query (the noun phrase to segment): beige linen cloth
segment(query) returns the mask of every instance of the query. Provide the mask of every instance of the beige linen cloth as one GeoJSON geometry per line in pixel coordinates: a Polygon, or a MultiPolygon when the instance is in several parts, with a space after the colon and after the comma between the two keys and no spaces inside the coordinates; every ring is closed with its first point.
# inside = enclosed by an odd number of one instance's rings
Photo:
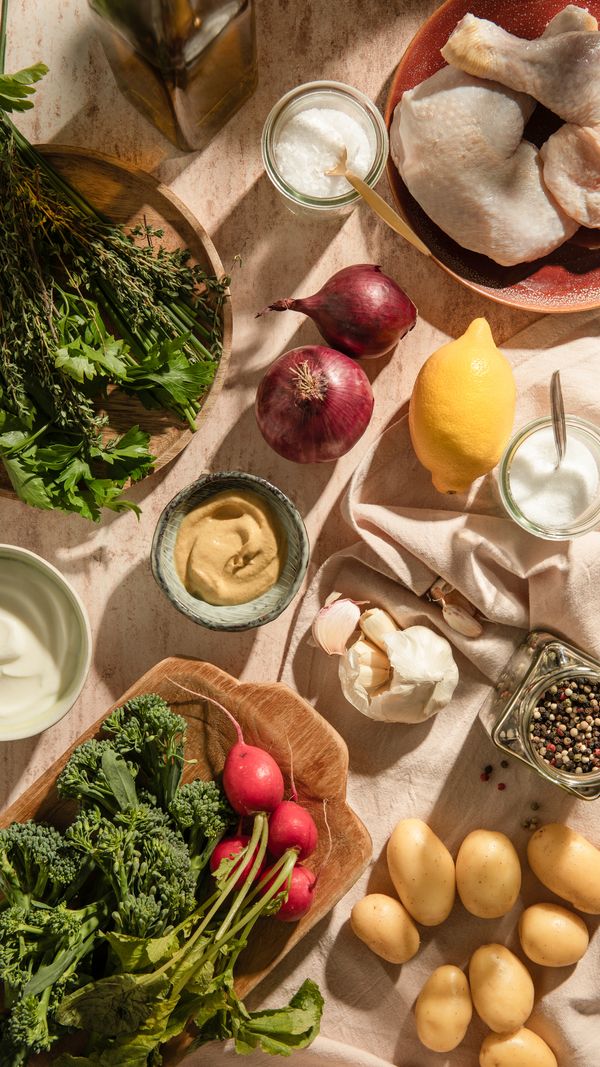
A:
{"type": "MultiPolygon", "coordinates": [[[[566,821],[600,845],[600,803],[575,800],[514,759],[501,768],[501,757],[478,721],[479,708],[514,648],[530,628],[547,628],[600,657],[600,531],[569,542],[551,543],[528,535],[503,514],[494,474],[476,483],[467,497],[438,495],[411,450],[406,416],[383,434],[358,467],[342,507],[356,533],[357,543],[329,559],[313,582],[293,623],[282,678],[313,702],[347,741],[350,757],[348,800],[370,830],[374,845],[372,866],[325,922],[319,924],[259,988],[270,1004],[282,1003],[306,974],[318,980],[327,999],[322,1034],[356,1047],[355,1065],[364,1067],[361,1048],[403,1067],[476,1067],[485,1026],[475,1017],[463,1045],[447,1055],[425,1050],[417,1040],[412,1009],[423,982],[440,963],[453,963],[465,967],[474,948],[488,942],[506,943],[522,957],[516,928],[523,905],[555,899],[527,869],[526,847],[530,832],[520,824],[534,814],[530,804],[539,804],[539,821],[566,821]],[[402,967],[383,962],[354,937],[347,923],[352,903],[370,890],[392,891],[381,852],[397,820],[415,816],[427,821],[454,854],[468,831],[481,827],[504,831],[516,845],[523,866],[523,890],[517,905],[501,920],[482,920],[469,915],[458,900],[449,919],[438,928],[421,928],[421,950],[402,967]],[[420,725],[380,724],[365,718],[342,698],[337,677],[337,660],[308,645],[309,626],[318,608],[332,590],[388,608],[403,625],[429,623],[453,643],[461,678],[452,703],[436,717],[420,725]],[[437,608],[420,598],[438,574],[453,583],[487,618],[482,638],[470,641],[447,628],[437,608]],[[489,782],[479,780],[487,763],[494,768],[489,782]]],[[[548,411],[550,372],[560,368],[566,409],[600,424],[600,316],[588,314],[539,320],[504,347],[514,367],[518,393],[515,427],[548,411]]],[[[600,937],[597,918],[585,916],[593,942],[577,968],[545,969],[528,963],[535,983],[536,1003],[530,1025],[552,1045],[561,1067],[600,1067],[600,937]]],[[[219,1062],[212,1051],[195,1061],[200,1065],[219,1062]]]]}

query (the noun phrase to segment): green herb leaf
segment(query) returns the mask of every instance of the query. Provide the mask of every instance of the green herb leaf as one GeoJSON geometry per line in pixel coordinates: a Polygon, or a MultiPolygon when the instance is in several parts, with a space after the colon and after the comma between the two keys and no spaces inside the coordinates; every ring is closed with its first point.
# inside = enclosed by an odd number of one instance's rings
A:
{"type": "Polygon", "coordinates": [[[75,456],[59,475],[57,481],[63,484],[66,492],[70,494],[81,481],[91,479],[92,475],[89,465],[83,460],[75,456]]]}
{"type": "Polygon", "coordinates": [[[27,110],[33,107],[33,103],[26,98],[35,92],[33,84],[39,81],[48,71],[48,67],[43,63],[38,63],[32,66],[19,71],[11,75],[0,75],[0,110],[5,112],[22,111],[27,110]]]}
{"type": "Polygon", "coordinates": [[[99,444],[92,449],[92,454],[109,464],[130,459],[152,462],[153,458],[149,453],[150,436],[137,425],[132,427],[124,435],[115,438],[105,445],[99,444]]]}
{"type": "Polygon", "coordinates": [[[6,470],[13,488],[21,500],[35,507],[49,509],[53,507],[52,498],[46,487],[43,480],[28,463],[28,458],[26,452],[15,455],[2,457],[2,461],[6,470]]]}
{"type": "Polygon", "coordinates": [[[55,360],[55,366],[75,380],[83,384],[86,379],[90,381],[100,376],[108,377],[113,381],[118,381],[126,379],[128,368],[128,363],[117,354],[123,350],[123,344],[114,340],[112,344],[96,348],[86,342],[81,336],[71,343],[58,349],[55,360]]]}

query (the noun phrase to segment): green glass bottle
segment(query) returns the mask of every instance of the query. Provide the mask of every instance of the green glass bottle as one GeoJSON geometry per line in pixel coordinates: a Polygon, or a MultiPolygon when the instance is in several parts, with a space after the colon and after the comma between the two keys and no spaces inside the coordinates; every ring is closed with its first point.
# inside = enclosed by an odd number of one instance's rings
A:
{"type": "Polygon", "coordinates": [[[120,89],[136,108],[183,151],[201,150],[251,95],[257,84],[255,29],[253,0],[87,0],[95,14],[103,46],[120,89]]]}

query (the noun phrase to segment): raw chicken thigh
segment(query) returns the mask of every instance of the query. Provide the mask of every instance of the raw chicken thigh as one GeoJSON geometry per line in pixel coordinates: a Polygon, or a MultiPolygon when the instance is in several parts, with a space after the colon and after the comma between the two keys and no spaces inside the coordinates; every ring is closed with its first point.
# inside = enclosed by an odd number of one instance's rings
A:
{"type": "Polygon", "coordinates": [[[515,91],[526,92],[566,121],[585,126],[600,125],[600,36],[597,32],[573,31],[547,35],[532,41],[516,37],[490,21],[467,14],[459,23],[441,51],[447,62],[471,75],[499,82],[515,91]]]}
{"type": "Polygon", "coordinates": [[[565,124],[549,138],[540,151],[543,164],[543,177],[547,186],[568,215],[586,227],[600,227],[600,127],[583,127],[572,124],[565,124]]]}
{"type": "Polygon", "coordinates": [[[391,132],[391,154],[408,189],[432,220],[463,247],[485,254],[504,266],[542,257],[563,243],[578,227],[562,210],[544,185],[537,148],[522,139],[524,125],[536,104],[525,94],[512,92],[497,84],[482,81],[447,66],[410,91],[405,92],[394,114],[391,132]]]}

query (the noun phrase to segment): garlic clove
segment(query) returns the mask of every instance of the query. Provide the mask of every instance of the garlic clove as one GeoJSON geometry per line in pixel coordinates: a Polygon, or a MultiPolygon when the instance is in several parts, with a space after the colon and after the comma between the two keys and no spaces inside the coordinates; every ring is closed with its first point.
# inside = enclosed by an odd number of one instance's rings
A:
{"type": "Polygon", "coordinates": [[[312,636],[316,644],[320,647],[329,655],[343,655],[346,650],[347,643],[357,627],[360,616],[360,607],[352,600],[343,597],[338,593],[331,593],[324,605],[317,614],[312,625],[312,636]]]}
{"type": "Polygon", "coordinates": [[[460,607],[446,602],[442,608],[442,613],[444,620],[450,628],[466,637],[473,638],[479,637],[483,631],[483,627],[475,618],[460,607]]]}
{"type": "Polygon", "coordinates": [[[390,667],[390,663],[387,654],[366,640],[360,638],[350,647],[355,654],[359,664],[383,670],[389,673],[390,667]]]}
{"type": "Polygon", "coordinates": [[[385,685],[389,678],[389,669],[385,669],[374,667],[361,663],[359,667],[356,681],[368,692],[372,690],[377,689],[385,685]]]}
{"type": "Polygon", "coordinates": [[[365,637],[379,648],[385,652],[386,651],[385,638],[394,632],[397,632],[400,628],[386,611],[379,608],[372,608],[362,613],[359,620],[360,628],[365,637]]]}

